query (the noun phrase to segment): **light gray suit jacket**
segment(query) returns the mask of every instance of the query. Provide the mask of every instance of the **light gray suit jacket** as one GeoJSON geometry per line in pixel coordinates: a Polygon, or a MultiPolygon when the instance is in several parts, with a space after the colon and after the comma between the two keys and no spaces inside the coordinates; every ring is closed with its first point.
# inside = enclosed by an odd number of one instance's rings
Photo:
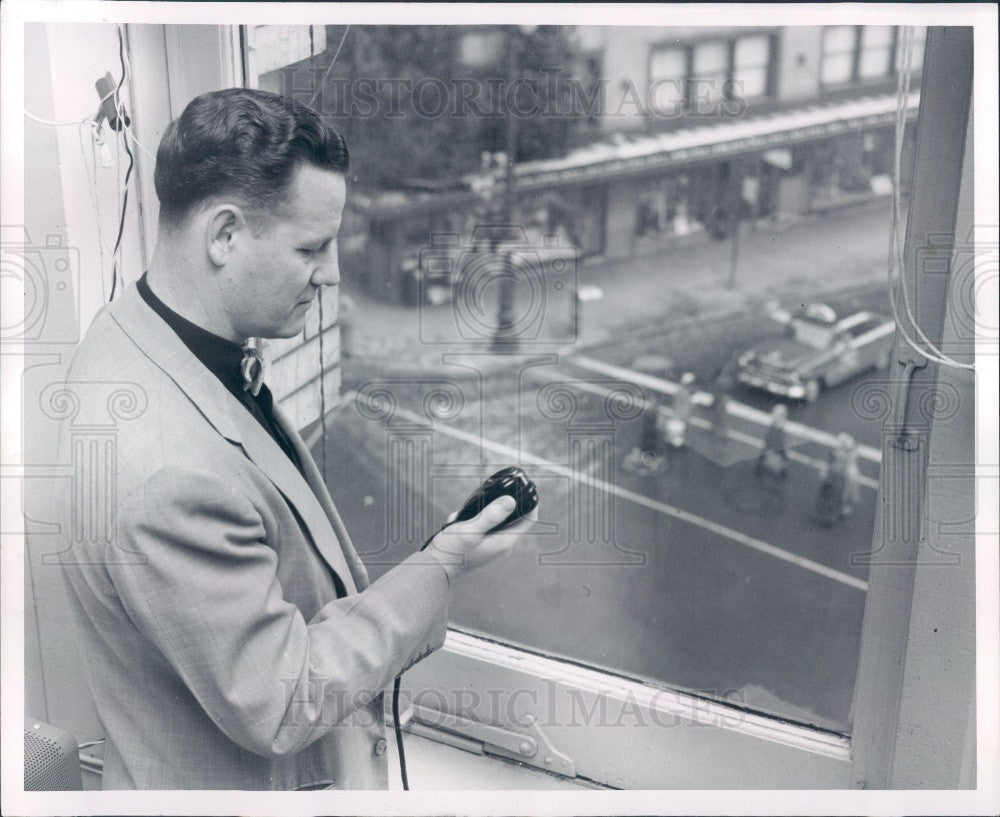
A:
{"type": "Polygon", "coordinates": [[[71,430],[90,427],[117,402],[119,417],[107,444],[75,458],[84,464],[114,458],[109,469],[80,466],[66,498],[72,546],[60,556],[92,696],[107,735],[104,788],[183,789],[289,789],[323,785],[356,788],[387,788],[382,693],[396,675],[444,642],[447,612],[447,574],[439,564],[417,553],[371,585],[312,459],[296,431],[275,411],[304,465],[305,480],[274,440],[131,288],[97,315],[74,359],[66,386],[78,399],[71,430]],[[348,595],[338,599],[333,574],[342,580],[348,595]],[[90,521],[107,515],[106,536],[90,521]]]}

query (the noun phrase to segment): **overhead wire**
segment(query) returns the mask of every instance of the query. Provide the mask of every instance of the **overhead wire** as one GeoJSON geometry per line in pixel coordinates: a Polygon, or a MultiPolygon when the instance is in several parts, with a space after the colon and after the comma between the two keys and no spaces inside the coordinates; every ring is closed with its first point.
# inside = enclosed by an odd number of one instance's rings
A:
{"type": "Polygon", "coordinates": [[[891,309],[899,332],[908,345],[924,357],[951,368],[973,371],[974,365],[959,362],[942,352],[923,332],[913,312],[907,287],[903,240],[900,225],[902,220],[900,184],[902,159],[902,147],[905,135],[905,126],[911,83],[914,32],[912,27],[907,26],[902,28],[902,56],[897,74],[897,100],[895,132],[893,179],[893,204],[888,257],[888,272],[891,309]],[[901,293],[907,319],[927,348],[922,348],[910,335],[900,316],[897,304],[897,292],[901,293]],[[895,275],[897,269],[899,273],[897,290],[895,275]]]}

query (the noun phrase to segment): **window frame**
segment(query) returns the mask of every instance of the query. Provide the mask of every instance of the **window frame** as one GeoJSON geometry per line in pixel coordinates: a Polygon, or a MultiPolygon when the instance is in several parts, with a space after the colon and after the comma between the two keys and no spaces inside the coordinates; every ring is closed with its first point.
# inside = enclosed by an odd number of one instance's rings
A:
{"type": "MultiPolygon", "coordinates": [[[[577,775],[607,786],[623,788],[786,789],[819,788],[851,788],[860,786],[858,752],[866,755],[863,763],[871,764],[871,753],[880,751],[870,741],[824,731],[673,690],[538,653],[450,627],[444,647],[410,669],[403,678],[403,690],[458,690],[485,698],[498,690],[544,701],[553,689],[597,696],[600,701],[631,701],[635,712],[646,716],[646,729],[626,727],[610,741],[607,726],[589,724],[582,728],[539,723],[556,748],[573,759],[577,775]],[[656,714],[670,723],[655,722],[656,714]]],[[[885,692],[864,689],[860,672],[856,680],[856,701],[870,707],[873,700],[885,702],[885,692]]],[[[892,604],[912,600],[912,590],[883,589],[892,604]]],[[[869,610],[866,604],[866,633],[862,637],[862,650],[876,650],[868,629],[869,610]]],[[[466,748],[481,752],[484,746],[465,739],[466,748]]],[[[971,184],[971,173],[963,175],[963,184],[971,184]]],[[[517,730],[519,724],[497,724],[517,730]]],[[[877,761],[892,763],[881,753],[877,761]]],[[[687,43],[689,69],[692,45],[687,43]]],[[[773,72],[774,51],[772,38],[771,64],[773,72]]]]}
{"type": "Polygon", "coordinates": [[[694,76],[695,51],[698,47],[715,43],[722,45],[726,52],[726,61],[723,80],[723,91],[718,100],[723,103],[740,101],[733,93],[735,74],[735,54],[738,41],[764,36],[767,41],[767,61],[764,67],[764,92],[742,100],[751,106],[774,100],[780,39],[778,27],[748,27],[738,33],[721,37],[711,34],[682,41],[670,40],[654,42],[648,46],[646,65],[647,90],[660,80],[653,76],[653,61],[659,52],[676,50],[684,53],[685,73],[682,78],[683,92],[683,115],[696,117],[707,115],[697,110],[691,92],[694,76]]]}

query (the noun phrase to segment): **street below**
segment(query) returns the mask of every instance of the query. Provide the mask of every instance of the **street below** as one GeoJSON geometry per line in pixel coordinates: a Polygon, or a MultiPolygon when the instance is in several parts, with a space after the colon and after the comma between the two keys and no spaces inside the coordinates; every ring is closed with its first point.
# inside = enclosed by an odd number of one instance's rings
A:
{"type": "MultiPolygon", "coordinates": [[[[533,477],[541,498],[539,523],[514,554],[463,579],[450,610],[451,625],[534,650],[840,733],[849,731],[877,487],[885,373],[874,369],[822,392],[814,404],[788,401],[790,468],[782,480],[755,470],[775,397],[736,385],[728,393],[738,408],[721,440],[707,405],[698,405],[679,449],[662,443],[658,470],[649,474],[628,466],[629,454],[642,443],[643,411],[654,400],[669,415],[673,385],[686,370],[695,374],[694,390],[707,392],[720,368],[746,348],[783,331],[768,315],[775,304],[788,310],[819,300],[843,315],[865,310],[889,314],[887,287],[877,268],[879,251],[864,259],[852,255],[843,287],[833,286],[834,269],[793,276],[749,295],[691,291],[689,310],[660,307],[661,318],[624,315],[616,326],[593,325],[581,335],[591,342],[548,352],[534,349],[506,359],[475,348],[425,349],[422,359],[438,362],[405,372],[380,370],[358,354],[345,372],[345,400],[328,418],[324,444],[316,431],[309,439],[326,470],[330,491],[374,579],[419,548],[484,478],[502,467],[517,463],[533,477]],[[871,454],[861,458],[860,500],[851,515],[830,526],[821,525],[815,510],[832,438],[847,431],[871,454]]],[[[823,227],[828,227],[827,264],[835,265],[836,247],[860,222],[857,212],[786,228],[772,254],[780,258],[785,243],[823,255],[823,227]]],[[[636,309],[652,316],[658,305],[652,297],[634,300],[636,309]]],[[[762,239],[759,234],[744,241],[750,263],[762,239]]],[[[598,270],[584,275],[610,289],[598,270]]],[[[581,319],[594,321],[606,302],[581,319]]]]}

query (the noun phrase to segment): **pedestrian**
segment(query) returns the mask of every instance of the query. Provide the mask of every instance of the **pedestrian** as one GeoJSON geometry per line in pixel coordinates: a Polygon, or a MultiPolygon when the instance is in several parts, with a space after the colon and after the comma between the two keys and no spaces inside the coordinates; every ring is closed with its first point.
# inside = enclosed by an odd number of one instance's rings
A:
{"type": "Polygon", "coordinates": [[[729,390],[733,387],[734,379],[728,366],[724,366],[717,374],[713,381],[712,395],[713,399],[709,412],[709,420],[711,424],[711,433],[723,447],[728,444],[729,417],[728,406],[730,401],[729,390]]]}
{"type": "Polygon", "coordinates": [[[850,516],[860,500],[860,475],[858,463],[857,441],[849,434],[841,433],[838,437],[838,447],[839,455],[843,463],[844,481],[841,513],[845,517],[850,516]]]}
{"type": "Polygon", "coordinates": [[[510,497],[500,498],[371,583],[306,445],[269,390],[249,339],[300,335],[321,289],[339,284],[336,240],[347,195],[348,151],[343,139],[315,110],[292,99],[245,87],[201,94],[166,129],[157,153],[154,178],[160,204],[158,242],[146,273],[94,317],[67,375],[82,417],[105,417],[121,392],[142,400],[142,408],[115,427],[114,480],[68,484],[54,499],[67,526],[80,501],[108,516],[108,534],[76,538],[61,568],[89,689],[106,735],[102,783],[105,789],[242,789],[389,788],[382,693],[405,669],[444,644],[450,598],[462,575],[513,548],[522,522],[501,534],[486,535],[514,509],[510,497]]]}
{"type": "Polygon", "coordinates": [[[759,476],[762,472],[781,478],[786,477],[788,456],[785,425],[787,420],[787,407],[783,404],[776,404],[772,410],[769,425],[765,434],[763,449],[757,460],[755,471],[759,476]]]}
{"type": "Polygon", "coordinates": [[[674,396],[672,415],[666,419],[662,426],[664,435],[672,447],[679,448],[684,445],[687,427],[694,409],[693,394],[693,384],[696,376],[690,372],[685,372],[681,378],[674,396]]]}
{"type": "Polygon", "coordinates": [[[648,476],[656,473],[662,465],[662,460],[660,452],[661,444],[661,436],[659,426],[659,419],[661,411],[658,401],[652,397],[648,402],[643,412],[639,443],[633,447],[623,462],[623,468],[643,476],[648,476]]]}
{"type": "Polygon", "coordinates": [[[843,514],[843,501],[845,490],[845,459],[839,446],[829,450],[824,474],[820,484],[814,508],[814,513],[819,524],[823,527],[830,527],[838,521],[843,514]]]}

